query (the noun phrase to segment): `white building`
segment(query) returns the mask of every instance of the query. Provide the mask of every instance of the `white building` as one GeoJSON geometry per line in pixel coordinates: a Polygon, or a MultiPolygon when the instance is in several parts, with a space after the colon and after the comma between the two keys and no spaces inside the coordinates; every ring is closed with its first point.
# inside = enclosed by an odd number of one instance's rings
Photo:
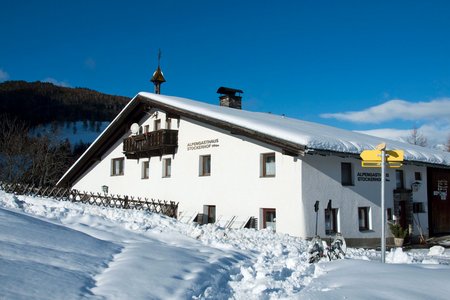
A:
{"type": "Polygon", "coordinates": [[[313,237],[316,230],[316,215],[314,204],[319,201],[317,233],[322,236],[340,231],[350,243],[379,243],[380,231],[380,187],[381,177],[380,168],[361,168],[360,152],[367,149],[373,149],[382,142],[386,142],[389,149],[401,149],[405,151],[405,161],[403,167],[396,169],[387,169],[386,206],[389,220],[396,215],[402,224],[411,227],[415,236],[421,229],[426,236],[450,232],[450,198],[446,192],[450,178],[450,153],[378,138],[332,127],[271,114],[241,110],[240,90],[221,88],[221,106],[180,98],[148,93],[138,93],[72,167],[59,181],[58,186],[69,186],[82,191],[102,192],[102,187],[108,186],[108,193],[160,199],[179,202],[178,218],[187,222],[215,222],[222,226],[264,228],[270,226],[280,232],[303,237],[313,237]]]}

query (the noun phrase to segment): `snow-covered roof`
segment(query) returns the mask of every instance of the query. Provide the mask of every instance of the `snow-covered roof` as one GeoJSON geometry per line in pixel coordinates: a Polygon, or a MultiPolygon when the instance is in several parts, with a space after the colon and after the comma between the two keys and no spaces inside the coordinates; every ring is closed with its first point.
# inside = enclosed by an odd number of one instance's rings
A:
{"type": "Polygon", "coordinates": [[[136,122],[135,118],[139,116],[139,111],[143,115],[146,104],[175,112],[186,117],[209,122],[209,123],[234,132],[239,132],[257,139],[280,146],[289,153],[293,155],[323,151],[349,154],[357,156],[364,150],[371,150],[384,141],[389,149],[397,149],[404,150],[404,157],[406,161],[435,165],[446,167],[450,167],[450,153],[391,140],[383,139],[355,132],[320,124],[267,113],[253,112],[215,105],[184,98],[141,92],[129,102],[126,106],[64,175],[57,184],[59,186],[70,185],[97,160],[101,157],[102,153],[111,147],[117,140],[123,136],[123,127],[124,123],[136,122]]]}
{"type": "Polygon", "coordinates": [[[382,142],[386,143],[388,149],[397,149],[404,150],[404,160],[450,166],[450,153],[442,151],[409,144],[397,141],[389,140],[338,128],[320,124],[267,113],[254,112],[219,106],[183,98],[143,92],[138,95],[149,100],[154,103],[159,103],[193,113],[226,122],[280,139],[305,146],[308,151],[319,150],[354,154],[358,154],[365,150],[373,149],[382,142]]]}

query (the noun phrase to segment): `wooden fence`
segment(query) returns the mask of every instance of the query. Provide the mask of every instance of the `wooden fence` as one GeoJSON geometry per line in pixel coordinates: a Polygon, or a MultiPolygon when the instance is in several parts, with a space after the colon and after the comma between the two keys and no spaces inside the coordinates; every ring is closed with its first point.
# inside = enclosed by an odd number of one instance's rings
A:
{"type": "Polygon", "coordinates": [[[99,193],[83,192],[74,189],[53,187],[37,187],[33,185],[16,183],[10,183],[0,182],[0,189],[8,193],[12,193],[18,195],[26,195],[52,198],[61,201],[81,202],[81,203],[101,206],[114,208],[144,210],[165,215],[176,219],[177,215],[178,203],[171,201],[163,201],[138,197],[114,195],[103,194],[99,193]]]}

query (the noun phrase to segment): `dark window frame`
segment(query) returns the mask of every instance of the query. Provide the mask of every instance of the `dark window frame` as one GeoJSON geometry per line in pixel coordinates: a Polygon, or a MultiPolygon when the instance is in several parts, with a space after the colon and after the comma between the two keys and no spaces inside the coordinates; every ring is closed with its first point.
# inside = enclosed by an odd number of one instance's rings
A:
{"type": "Polygon", "coordinates": [[[199,176],[211,176],[211,155],[209,154],[207,155],[200,155],[199,158],[199,176]]]}
{"type": "Polygon", "coordinates": [[[171,175],[172,171],[172,162],[171,158],[164,158],[163,161],[163,172],[162,177],[165,178],[169,178],[173,175],[171,175]]]}
{"type": "Polygon", "coordinates": [[[325,218],[325,234],[328,235],[336,234],[338,231],[338,208],[332,208],[331,210],[327,209],[324,210],[325,218]],[[327,228],[327,219],[329,219],[330,227],[331,228],[327,228]]]}
{"type": "Polygon", "coordinates": [[[268,219],[268,214],[274,214],[274,216],[272,220],[273,223],[275,223],[275,232],[276,230],[276,209],[274,208],[262,208],[262,228],[267,228],[267,223],[268,221],[271,222],[268,219]]]}
{"type": "Polygon", "coordinates": [[[150,171],[149,168],[150,165],[148,164],[151,162],[147,161],[143,161],[142,164],[141,175],[141,179],[149,179],[149,174],[150,176],[149,171],[150,171]]]}
{"type": "Polygon", "coordinates": [[[367,231],[371,230],[370,225],[370,207],[358,207],[358,217],[359,231],[367,231]]]}
{"type": "Polygon", "coordinates": [[[119,157],[121,158],[112,158],[111,161],[111,166],[110,175],[113,176],[123,176],[124,174],[124,161],[125,161],[124,157],[119,157]],[[120,162],[119,163],[117,166],[116,162],[120,162]]]}
{"type": "Polygon", "coordinates": [[[354,185],[353,172],[353,164],[349,162],[341,162],[341,182],[342,186],[352,186],[354,185]]]}
{"type": "Polygon", "coordinates": [[[402,170],[395,170],[396,189],[405,189],[404,171],[402,170]]]}
{"type": "Polygon", "coordinates": [[[261,154],[261,177],[275,177],[276,175],[276,157],[275,152],[270,152],[272,153],[265,153],[261,154]],[[269,174],[268,171],[267,165],[272,162],[269,161],[269,159],[271,159],[273,158],[273,162],[274,166],[273,170],[273,174],[269,174]]]}

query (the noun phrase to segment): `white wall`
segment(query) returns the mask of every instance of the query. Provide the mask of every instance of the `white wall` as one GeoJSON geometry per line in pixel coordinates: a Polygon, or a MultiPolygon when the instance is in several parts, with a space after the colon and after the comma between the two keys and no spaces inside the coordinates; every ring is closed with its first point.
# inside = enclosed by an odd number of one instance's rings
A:
{"type": "MultiPolygon", "coordinates": [[[[320,201],[318,235],[325,236],[324,211],[330,198],[334,208],[339,208],[339,230],[348,238],[375,238],[380,236],[380,181],[370,181],[358,180],[358,173],[380,173],[380,169],[362,168],[360,160],[333,156],[312,155],[296,158],[282,154],[280,149],[187,119],[173,120],[171,129],[179,129],[177,154],[150,158],[150,175],[148,179],[141,179],[142,165],[148,158],[137,160],[125,159],[125,171],[123,176],[111,176],[111,159],[122,157],[122,138],[74,185],[75,189],[102,193],[101,185],[108,185],[110,194],[117,194],[144,197],[179,202],[179,216],[192,216],[203,212],[203,205],[216,205],[216,220],[227,220],[234,216],[238,216],[238,221],[243,221],[252,216],[260,219],[260,208],[275,208],[277,216],[277,231],[303,237],[310,237],[314,235],[315,227],[315,213],[313,207],[316,200],[320,201]],[[276,176],[272,178],[260,178],[260,154],[276,152],[276,176]],[[360,232],[358,224],[358,209],[360,207],[371,207],[371,230],[360,232]],[[354,186],[341,186],[341,162],[350,162],[353,166],[354,186]],[[199,155],[211,155],[211,176],[199,176],[199,155]],[[172,174],[170,178],[162,178],[162,162],[164,158],[172,158],[172,174]],[[206,140],[218,141],[206,144],[210,146],[202,149],[190,149],[189,145],[206,140]]],[[[426,201],[426,167],[404,166],[406,188],[414,181],[414,171],[420,171],[422,175],[422,186],[417,193],[413,193],[414,201],[426,201]]],[[[395,187],[395,169],[388,169],[389,180],[386,184],[386,208],[393,208],[393,191],[395,187]]],[[[153,130],[154,115],[150,114],[138,122],[142,125],[149,125],[153,130]]],[[[161,127],[165,128],[165,114],[159,110],[157,118],[161,119],[161,127]]],[[[426,213],[419,214],[421,224],[427,226],[428,222],[426,213]]]]}
{"type": "MultiPolygon", "coordinates": [[[[124,156],[122,152],[122,140],[118,141],[111,150],[103,156],[101,161],[97,164],[74,185],[75,189],[97,192],[101,192],[101,185],[109,186],[109,193],[145,197],[179,202],[179,214],[190,215],[203,212],[203,205],[216,205],[216,219],[238,216],[241,221],[251,216],[259,218],[260,208],[276,208],[277,218],[277,231],[300,236],[305,236],[305,230],[301,201],[301,160],[282,154],[279,149],[242,137],[186,119],[172,121],[172,129],[179,129],[177,154],[150,158],[150,179],[141,179],[142,162],[149,158],[137,160],[125,159],[125,176],[110,176],[111,159],[124,156]],[[276,177],[260,178],[260,154],[276,152],[276,177]],[[211,176],[199,176],[199,155],[211,155],[211,176]],[[172,158],[172,174],[170,178],[162,178],[162,162],[164,158],[172,158]],[[219,140],[208,148],[191,150],[187,149],[189,144],[206,140],[219,140]]],[[[138,122],[141,125],[153,124],[154,118],[148,116],[138,122]]],[[[165,116],[163,112],[159,112],[157,117],[162,119],[161,126],[165,129],[165,116]]]]}
{"type": "MultiPolygon", "coordinates": [[[[325,216],[324,211],[330,198],[332,201],[332,208],[339,208],[339,229],[345,237],[354,238],[373,238],[380,237],[381,221],[381,181],[371,181],[366,179],[373,178],[373,172],[381,177],[381,168],[362,168],[360,159],[346,158],[335,156],[305,155],[302,171],[303,185],[303,191],[302,195],[306,221],[308,225],[308,236],[313,236],[315,229],[315,215],[313,207],[316,200],[320,201],[320,207],[318,219],[318,235],[325,236],[325,216]],[[370,207],[371,226],[369,231],[359,231],[358,216],[358,207],[370,207]],[[341,162],[352,162],[354,185],[344,187],[341,183],[341,162]],[[370,173],[366,175],[360,173],[370,173]]],[[[422,178],[422,185],[418,192],[413,193],[413,201],[423,201],[426,207],[426,167],[406,165],[401,168],[404,172],[405,182],[405,188],[410,188],[414,178],[414,172],[421,172],[422,178]]],[[[393,208],[393,192],[396,187],[395,174],[395,169],[387,168],[388,180],[385,185],[385,208],[393,208]]],[[[421,224],[426,226],[428,220],[426,212],[419,214],[421,224]]],[[[389,231],[386,225],[387,236],[389,236],[389,231]]],[[[414,234],[418,233],[416,227],[414,234]]]]}

